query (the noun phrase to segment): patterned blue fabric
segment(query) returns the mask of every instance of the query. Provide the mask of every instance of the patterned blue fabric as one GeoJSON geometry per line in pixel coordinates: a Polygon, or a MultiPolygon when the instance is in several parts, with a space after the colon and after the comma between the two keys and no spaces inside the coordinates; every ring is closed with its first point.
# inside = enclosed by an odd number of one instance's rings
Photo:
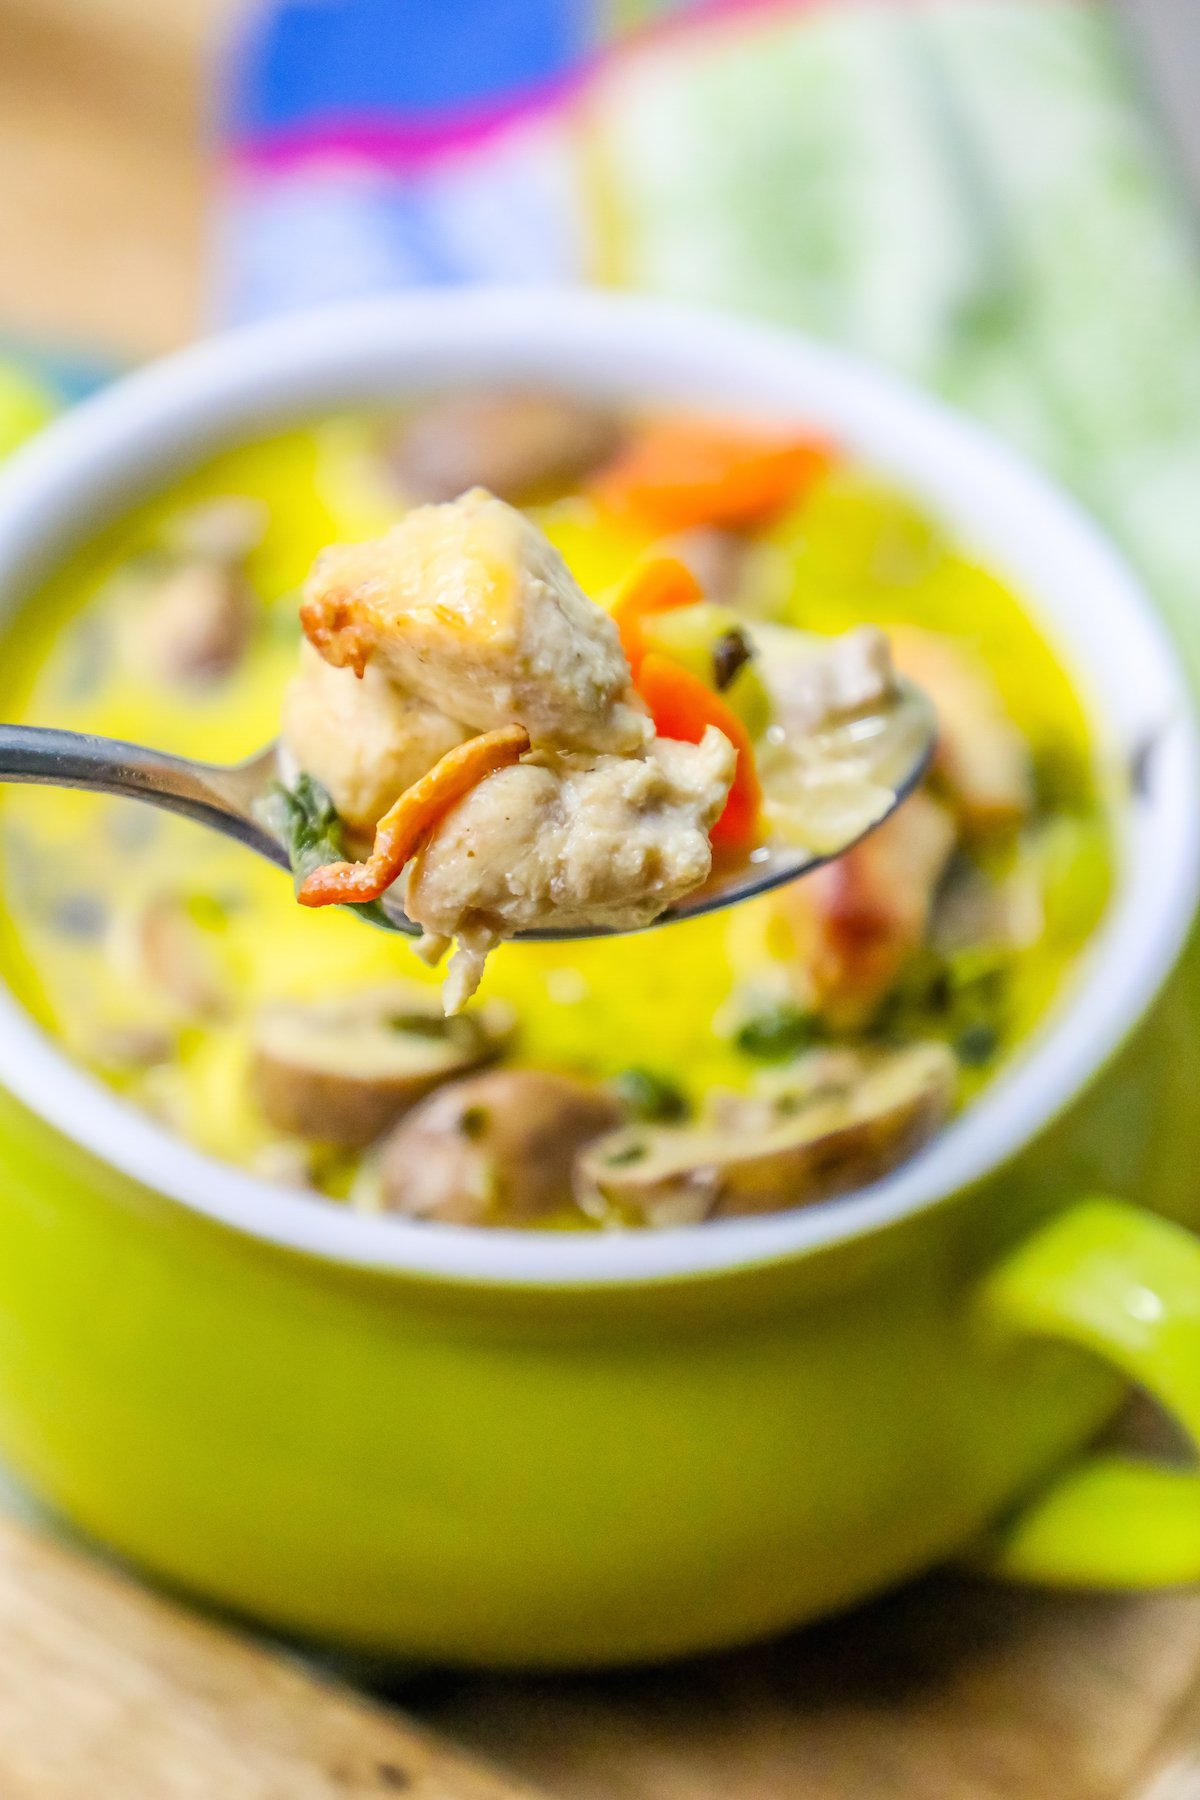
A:
{"type": "Polygon", "coordinates": [[[593,29],[591,0],[287,0],[254,13],[233,63],[227,115],[228,128],[236,137],[267,137],[345,120],[385,120],[402,114],[406,119],[479,107],[549,85],[578,66],[590,46],[593,29]]]}

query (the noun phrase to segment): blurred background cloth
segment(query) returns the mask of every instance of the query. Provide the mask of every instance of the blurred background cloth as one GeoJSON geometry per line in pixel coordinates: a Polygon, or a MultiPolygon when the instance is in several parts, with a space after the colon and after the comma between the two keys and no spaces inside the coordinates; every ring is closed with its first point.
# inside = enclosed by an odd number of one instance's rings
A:
{"type": "Polygon", "coordinates": [[[1200,594],[1200,265],[1182,177],[1142,91],[1121,15],[1093,0],[547,0],[285,0],[251,15],[231,64],[224,126],[229,154],[220,253],[222,311],[239,319],[331,297],[423,282],[532,279],[608,282],[767,318],[869,354],[981,416],[1072,486],[1123,539],[1176,612],[1191,613],[1200,594]]]}
{"type": "MultiPolygon", "coordinates": [[[[5,158],[4,104],[29,111],[35,150],[54,115],[50,94],[3,86],[12,45],[41,21],[61,74],[69,32],[96,7],[128,26],[126,57],[75,72],[77,265],[65,277],[94,287],[120,334],[140,346],[148,285],[191,280],[201,203],[211,227],[203,242],[208,319],[244,320],[329,298],[421,283],[481,280],[600,281],[705,303],[782,323],[869,354],[979,415],[1071,486],[1128,547],[1180,622],[1200,623],[1200,253],[1183,160],[1147,90],[1139,20],[1158,32],[1159,64],[1184,113],[1200,110],[1200,0],[736,0],[249,0],[172,0],[0,0],[0,165],[5,158]],[[114,263],[107,244],[118,224],[87,149],[104,93],[147,130],[139,163],[148,212],[136,253],[114,263]],[[196,166],[158,154],[170,108],[219,177],[202,201],[196,166]],[[207,122],[169,51],[208,49],[207,122]]],[[[0,172],[0,191],[36,209],[35,170],[0,172]]],[[[87,316],[65,288],[52,294],[48,318],[87,316]]]]}

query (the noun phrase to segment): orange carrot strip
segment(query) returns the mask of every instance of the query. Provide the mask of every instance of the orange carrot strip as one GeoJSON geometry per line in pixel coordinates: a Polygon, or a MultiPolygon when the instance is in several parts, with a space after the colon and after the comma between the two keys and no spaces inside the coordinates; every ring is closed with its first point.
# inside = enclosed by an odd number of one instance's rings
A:
{"type": "Polygon", "coordinates": [[[726,804],[710,835],[713,843],[732,848],[744,848],[754,840],[761,807],[761,792],[752,742],[744,723],[725,701],[692,672],[657,652],[648,652],[642,660],[637,685],[660,736],[698,744],[709,724],[718,727],[731,742],[737,753],[736,771],[726,804]]]}
{"type": "Polygon", "coordinates": [[[513,725],[476,736],[446,753],[427,774],[406,790],[377,824],[371,857],[361,863],[341,862],[320,866],[306,879],[297,896],[301,904],[312,907],[377,900],[396,879],[424,838],[452,806],[491,774],[517,761],[530,747],[530,737],[524,727],[513,725]]]}
{"type": "Polygon", "coordinates": [[[697,603],[703,599],[703,591],[691,570],[676,558],[656,558],[638,567],[623,588],[611,611],[611,615],[618,628],[622,646],[635,681],[643,658],[648,653],[641,622],[648,616],[697,603]]]}
{"type": "Polygon", "coordinates": [[[829,467],[835,456],[831,445],[816,438],[788,439],[750,433],[715,422],[676,420],[649,423],[596,479],[593,491],[616,511],[633,513],[652,526],[673,532],[707,524],[739,530],[763,524],[779,513],[829,467]]]}

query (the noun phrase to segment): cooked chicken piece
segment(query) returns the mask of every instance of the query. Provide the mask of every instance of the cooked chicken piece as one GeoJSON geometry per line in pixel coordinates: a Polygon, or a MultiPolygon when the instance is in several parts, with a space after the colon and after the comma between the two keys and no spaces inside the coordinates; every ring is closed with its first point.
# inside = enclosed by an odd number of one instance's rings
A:
{"type": "Polygon", "coordinates": [[[912,795],[871,835],[846,854],[779,893],[774,904],[791,933],[807,1002],[838,1026],[856,1026],[871,1014],[924,938],[935,893],[955,844],[955,828],[947,811],[922,791],[912,795]]]}
{"type": "Polygon", "coordinates": [[[423,701],[397,687],[380,668],[368,665],[360,682],[351,670],[330,665],[307,643],[301,646],[301,664],[285,695],[281,736],[296,763],[326,787],[341,818],[355,831],[368,833],[398,797],[466,736],[466,730],[423,701]]]}
{"type": "Polygon", "coordinates": [[[759,624],[752,627],[752,638],[761,651],[761,671],[785,733],[802,737],[845,715],[879,705],[895,691],[895,672],[887,638],[873,626],[863,626],[828,640],[800,633],[790,628],[759,624]]]}
{"type": "Polygon", "coordinates": [[[362,673],[370,663],[426,702],[480,732],[516,723],[525,726],[537,747],[623,753],[636,751],[651,733],[648,719],[630,684],[630,673],[613,621],[580,590],[558,553],[539,530],[516,510],[477,488],[453,503],[417,508],[379,540],[327,550],[317,561],[300,614],[307,636],[328,662],[362,673]]]}
{"type": "Polygon", "coordinates": [[[988,668],[970,649],[948,639],[913,627],[900,627],[890,633],[896,666],[927,694],[938,713],[939,739],[934,766],[969,831],[982,833],[1011,826],[1027,814],[1033,798],[1027,745],[1007,715],[988,668]]]}
{"type": "Polygon", "coordinates": [[[704,881],[711,867],[710,831],[724,805],[735,770],[736,754],[724,735],[710,727],[699,745],[655,738],[641,757],[541,757],[503,769],[472,789],[434,828],[411,867],[405,904],[407,915],[426,929],[436,954],[451,936],[460,940],[443,995],[449,1012],[457,1011],[477,986],[486,953],[500,938],[534,927],[610,926],[629,929],[645,924],[704,881]]]}
{"type": "Polygon", "coordinates": [[[448,501],[476,484],[515,504],[541,498],[570,485],[607,459],[617,447],[620,431],[611,416],[576,399],[533,392],[454,394],[429,400],[412,416],[393,450],[392,465],[407,495],[422,501],[448,501]]]}
{"type": "Polygon", "coordinates": [[[382,1146],[379,1167],[384,1209],[451,1223],[526,1223],[570,1205],[572,1168],[579,1149],[621,1122],[621,1105],[601,1087],[559,1073],[529,1069],[496,1071],[454,1082],[429,1097],[398,1125],[382,1146]]]}

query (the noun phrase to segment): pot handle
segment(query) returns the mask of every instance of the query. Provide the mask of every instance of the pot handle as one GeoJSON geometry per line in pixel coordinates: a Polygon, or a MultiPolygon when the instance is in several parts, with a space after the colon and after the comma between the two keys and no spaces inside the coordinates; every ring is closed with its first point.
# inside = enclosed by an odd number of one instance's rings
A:
{"type": "MultiPolygon", "coordinates": [[[[1094,1198],[1079,1202],[1037,1230],[987,1276],[977,1298],[988,1336],[1051,1338],[1076,1344],[1103,1357],[1148,1392],[1184,1429],[1200,1455],[1200,1240],[1180,1227],[1114,1199],[1094,1198]]],[[[1097,1450],[1074,1464],[991,1534],[972,1564],[1006,1579],[1059,1586],[1151,1588],[1200,1582],[1200,1468],[1173,1467],[1097,1450]]]]}

